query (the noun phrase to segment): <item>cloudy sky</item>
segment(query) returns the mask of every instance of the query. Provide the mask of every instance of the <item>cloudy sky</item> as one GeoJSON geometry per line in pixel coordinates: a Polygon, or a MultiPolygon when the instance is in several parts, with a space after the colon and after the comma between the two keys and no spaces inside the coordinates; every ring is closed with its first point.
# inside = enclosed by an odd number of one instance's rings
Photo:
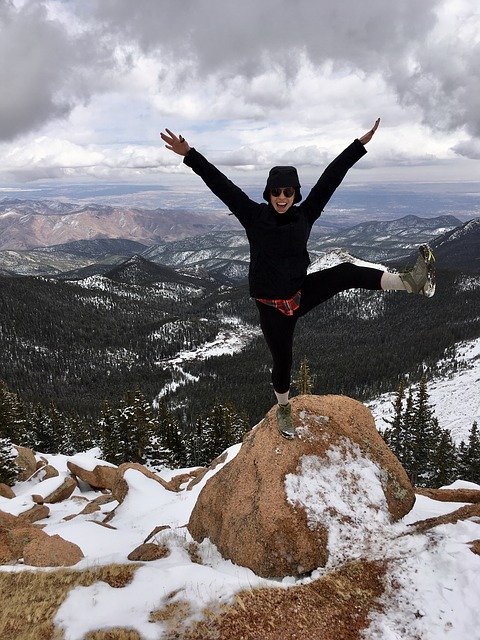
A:
{"type": "Polygon", "coordinates": [[[247,182],[261,175],[273,164],[294,164],[313,176],[354,138],[364,133],[379,115],[383,120],[355,179],[441,181],[478,180],[480,175],[480,4],[475,0],[241,0],[0,0],[0,185],[19,185],[34,181],[71,181],[153,182],[185,171],[178,157],[164,149],[158,135],[165,125],[182,135],[230,175],[242,175],[247,182]]]}

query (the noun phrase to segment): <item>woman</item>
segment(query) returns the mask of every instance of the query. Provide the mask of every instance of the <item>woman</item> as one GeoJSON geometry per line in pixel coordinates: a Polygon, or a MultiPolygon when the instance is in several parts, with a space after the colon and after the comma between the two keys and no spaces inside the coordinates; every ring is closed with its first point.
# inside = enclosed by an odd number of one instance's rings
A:
{"type": "Polygon", "coordinates": [[[303,202],[296,168],[289,166],[277,166],[270,170],[263,196],[267,204],[254,202],[184,139],[168,130],[160,135],[168,149],[184,157],[183,162],[199,175],[214,194],[221,199],[244,227],[250,244],[249,288],[259,311],[261,329],[273,358],[272,383],[278,403],[277,416],[279,430],[284,437],[293,439],[295,432],[292,422],[289,397],[294,329],[298,318],[337,293],[352,288],[375,290],[402,290],[431,297],[435,290],[434,256],[427,245],[421,245],[416,265],[411,269],[399,274],[347,263],[306,275],[310,262],[306,245],[313,225],[350,168],[366,153],[365,145],[372,139],[381,119],[377,119],[371,130],[353,142],[328,166],[303,202]]]}

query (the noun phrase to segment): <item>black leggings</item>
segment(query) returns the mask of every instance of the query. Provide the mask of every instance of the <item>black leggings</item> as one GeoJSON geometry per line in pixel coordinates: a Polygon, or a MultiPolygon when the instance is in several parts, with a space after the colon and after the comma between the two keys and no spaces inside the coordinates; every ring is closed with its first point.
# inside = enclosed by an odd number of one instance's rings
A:
{"type": "Polygon", "coordinates": [[[272,379],[274,390],[279,393],[283,393],[289,390],[292,361],[293,336],[297,320],[318,305],[340,292],[349,289],[360,288],[372,290],[381,290],[380,283],[383,271],[367,267],[360,267],[350,263],[343,263],[334,267],[307,275],[301,289],[301,296],[300,307],[295,311],[293,316],[287,316],[272,306],[256,301],[260,316],[260,325],[265,339],[273,358],[272,379]]]}

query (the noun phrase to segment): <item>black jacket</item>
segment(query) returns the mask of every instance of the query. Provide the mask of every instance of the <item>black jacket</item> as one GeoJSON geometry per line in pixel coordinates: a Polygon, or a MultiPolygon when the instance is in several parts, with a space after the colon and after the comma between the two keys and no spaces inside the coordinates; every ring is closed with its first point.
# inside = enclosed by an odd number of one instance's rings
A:
{"type": "Polygon", "coordinates": [[[203,156],[192,147],[184,158],[184,163],[200,176],[213,193],[221,200],[238,219],[246,231],[250,246],[250,258],[249,279],[250,295],[255,298],[289,299],[300,289],[305,278],[310,261],[307,249],[307,243],[313,224],[321,214],[324,207],[349,170],[366,152],[364,145],[357,139],[344,150],[325,170],[307,197],[301,204],[291,206],[284,214],[278,214],[270,204],[254,202],[203,156]]]}

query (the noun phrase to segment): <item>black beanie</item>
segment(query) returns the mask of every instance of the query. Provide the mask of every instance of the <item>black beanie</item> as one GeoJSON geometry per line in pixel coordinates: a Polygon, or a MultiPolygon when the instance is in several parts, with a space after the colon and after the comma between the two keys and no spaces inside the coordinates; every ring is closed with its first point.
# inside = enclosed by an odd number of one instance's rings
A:
{"type": "Polygon", "coordinates": [[[275,166],[270,171],[267,180],[266,186],[262,197],[268,202],[270,202],[270,189],[277,187],[294,187],[296,191],[294,200],[294,204],[300,202],[302,198],[300,191],[300,184],[296,168],[292,166],[275,166]]]}

